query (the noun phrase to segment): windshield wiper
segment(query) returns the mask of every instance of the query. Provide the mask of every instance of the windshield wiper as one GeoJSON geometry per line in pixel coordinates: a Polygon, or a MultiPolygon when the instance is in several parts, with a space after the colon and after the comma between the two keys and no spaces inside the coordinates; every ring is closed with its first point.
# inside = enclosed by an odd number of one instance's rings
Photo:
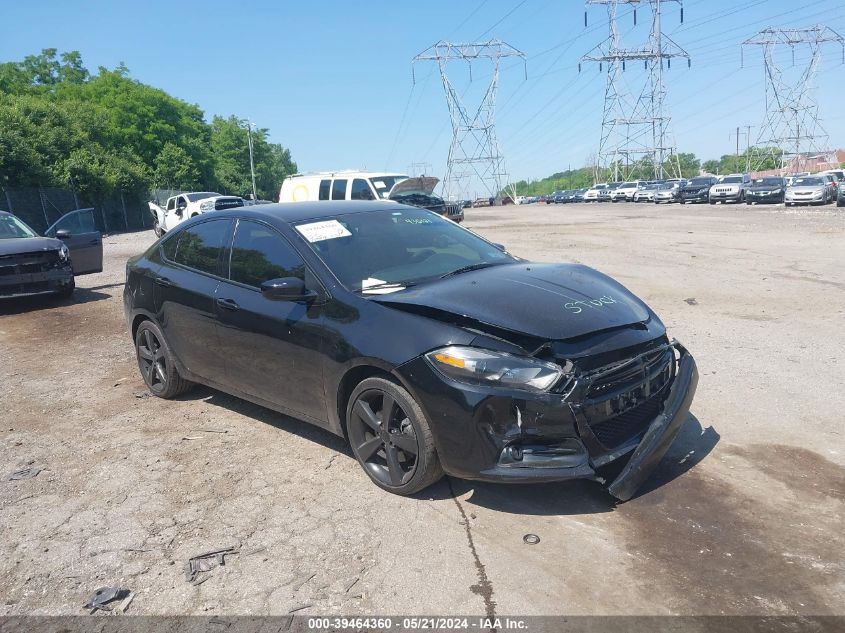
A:
{"type": "Polygon", "coordinates": [[[447,273],[439,277],[442,279],[467,272],[478,270],[488,267],[500,265],[505,262],[479,262],[474,264],[468,265],[447,273]]]}

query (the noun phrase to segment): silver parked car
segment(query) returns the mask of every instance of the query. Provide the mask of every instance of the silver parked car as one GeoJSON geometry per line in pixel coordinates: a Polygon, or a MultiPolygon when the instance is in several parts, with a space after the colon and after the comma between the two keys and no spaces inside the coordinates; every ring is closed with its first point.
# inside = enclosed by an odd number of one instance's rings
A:
{"type": "Polygon", "coordinates": [[[752,180],[748,174],[731,174],[721,177],[719,181],[710,188],[709,195],[709,203],[714,204],[717,202],[744,202],[747,188],[752,180]]]}
{"type": "Polygon", "coordinates": [[[785,205],[789,206],[801,204],[812,204],[823,205],[829,203],[832,199],[829,183],[827,178],[820,176],[804,176],[794,178],[792,184],[787,187],[785,195],[785,205]]]}

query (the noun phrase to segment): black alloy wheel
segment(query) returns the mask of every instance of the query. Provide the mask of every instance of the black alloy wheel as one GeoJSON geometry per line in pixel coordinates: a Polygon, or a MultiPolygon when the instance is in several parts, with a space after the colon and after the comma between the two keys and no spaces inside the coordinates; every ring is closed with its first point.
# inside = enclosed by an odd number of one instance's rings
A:
{"type": "Polygon", "coordinates": [[[159,328],[152,321],[144,321],[138,328],[136,335],[136,352],[139,368],[146,384],[152,394],[162,398],[170,398],[182,393],[191,387],[192,383],[182,378],[177,370],[170,351],[159,328]]]}
{"type": "Polygon", "coordinates": [[[435,452],[433,439],[426,419],[419,406],[404,388],[388,380],[380,378],[370,378],[365,380],[354,390],[350,399],[347,414],[347,429],[350,443],[357,459],[374,483],[391,492],[404,495],[419,491],[441,478],[443,473],[435,452]]]}

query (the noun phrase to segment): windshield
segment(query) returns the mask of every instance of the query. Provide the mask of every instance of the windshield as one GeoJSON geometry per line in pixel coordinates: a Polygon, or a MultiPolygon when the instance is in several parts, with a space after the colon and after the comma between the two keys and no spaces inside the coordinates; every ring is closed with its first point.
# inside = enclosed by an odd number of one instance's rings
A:
{"type": "Polygon", "coordinates": [[[754,186],[770,186],[779,187],[783,185],[783,180],[780,178],[763,178],[754,181],[754,186]]]}
{"type": "Polygon", "coordinates": [[[710,185],[712,181],[710,178],[695,178],[687,182],[688,186],[701,186],[710,185]]]}
{"type": "Polygon", "coordinates": [[[822,186],[824,183],[822,179],[817,177],[803,177],[797,178],[793,181],[793,186],[822,186]]]}
{"type": "Polygon", "coordinates": [[[620,188],[634,188],[638,186],[638,182],[626,182],[622,184],[620,188]]]}
{"type": "Polygon", "coordinates": [[[29,227],[15,216],[10,214],[0,214],[0,239],[23,238],[37,237],[37,234],[29,227]]]}
{"type": "Polygon", "coordinates": [[[194,193],[188,193],[183,195],[191,202],[194,202],[200,200],[212,197],[217,197],[222,195],[214,192],[196,192],[194,193]]]}
{"type": "Polygon", "coordinates": [[[463,268],[510,263],[517,260],[469,231],[434,213],[421,209],[394,208],[390,209],[341,215],[298,223],[295,228],[348,290],[368,292],[386,284],[397,284],[394,290],[425,281],[433,280],[463,268]]]}
{"type": "Polygon", "coordinates": [[[404,180],[408,179],[408,176],[402,175],[395,175],[391,176],[383,176],[370,178],[370,181],[380,198],[387,199],[390,191],[395,184],[404,180]]]}
{"type": "Polygon", "coordinates": [[[738,177],[727,177],[723,178],[720,182],[720,184],[742,183],[743,181],[742,177],[736,176],[738,177]]]}

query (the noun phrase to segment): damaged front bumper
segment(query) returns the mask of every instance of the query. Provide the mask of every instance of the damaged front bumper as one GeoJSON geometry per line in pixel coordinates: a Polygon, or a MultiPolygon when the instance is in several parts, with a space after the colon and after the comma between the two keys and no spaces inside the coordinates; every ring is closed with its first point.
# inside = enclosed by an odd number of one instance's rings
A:
{"type": "Polygon", "coordinates": [[[617,365],[630,379],[618,389],[607,379],[607,372],[584,376],[564,393],[529,393],[471,386],[444,378],[419,359],[399,368],[402,377],[415,393],[431,424],[440,460],[446,472],[457,477],[479,481],[524,483],[587,479],[607,483],[598,471],[604,466],[630,454],[630,459],[617,477],[608,486],[609,492],[621,500],[629,499],[655,468],[674,440],[687,415],[697,386],[698,374],[694,358],[680,343],[664,343],[617,365]]]}

